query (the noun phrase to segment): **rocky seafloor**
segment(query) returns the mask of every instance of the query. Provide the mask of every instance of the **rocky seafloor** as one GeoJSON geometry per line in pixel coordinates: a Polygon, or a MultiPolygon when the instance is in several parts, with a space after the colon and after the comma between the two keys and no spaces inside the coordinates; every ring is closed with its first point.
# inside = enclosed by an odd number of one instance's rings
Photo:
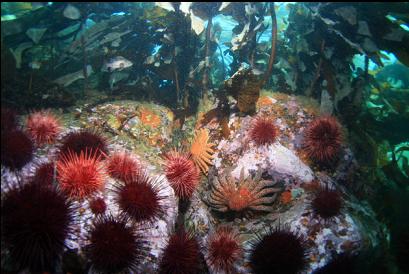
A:
{"type": "MultiPolygon", "coordinates": [[[[308,242],[308,268],[302,273],[310,273],[327,263],[333,253],[354,252],[377,245],[382,228],[375,220],[374,213],[368,208],[356,201],[344,183],[354,171],[357,165],[352,152],[348,145],[348,137],[345,132],[339,159],[333,168],[323,169],[308,159],[302,148],[303,133],[308,124],[319,115],[319,108],[313,100],[304,97],[290,96],[279,93],[266,93],[258,99],[256,114],[243,116],[232,112],[228,118],[229,137],[222,137],[220,125],[214,118],[203,125],[195,117],[187,118],[180,131],[191,138],[198,127],[208,129],[211,142],[215,144],[212,165],[207,175],[202,174],[200,184],[192,197],[185,215],[185,226],[193,231],[203,247],[202,251],[206,259],[208,251],[206,245],[209,235],[221,224],[229,225],[239,232],[245,253],[244,259],[237,262],[235,266],[238,273],[251,273],[248,263],[248,256],[255,234],[265,232],[268,227],[287,226],[291,231],[303,236],[308,242]],[[261,171],[263,178],[273,181],[280,190],[276,195],[271,212],[246,212],[249,214],[226,214],[218,212],[210,206],[209,198],[214,180],[229,171],[233,179],[238,180],[242,172],[246,177],[261,171]],[[325,221],[312,212],[311,205],[315,190],[324,184],[342,193],[345,205],[337,216],[325,221]],[[278,129],[278,136],[275,142],[269,145],[257,146],[247,134],[253,120],[258,115],[268,116],[273,118],[278,129]]],[[[178,207],[178,200],[164,175],[163,166],[163,153],[173,148],[181,147],[186,140],[176,141],[174,126],[174,115],[168,108],[152,103],[125,101],[115,101],[93,106],[85,105],[76,106],[71,112],[60,114],[65,128],[58,138],[57,143],[67,134],[80,128],[96,127],[108,137],[110,153],[120,149],[131,151],[146,168],[151,176],[161,178],[164,186],[163,193],[167,198],[163,203],[166,209],[162,217],[154,222],[140,227],[148,243],[149,254],[143,259],[141,273],[156,273],[162,251],[175,225],[178,207]]],[[[66,241],[67,247],[76,251],[80,256],[84,256],[83,248],[88,244],[87,236],[95,216],[90,210],[88,200],[76,203],[79,219],[73,233],[66,241]]],[[[35,151],[34,160],[23,168],[17,176],[23,178],[32,175],[37,164],[54,158],[58,150],[58,145],[49,145],[35,151]]],[[[120,215],[112,191],[112,186],[116,183],[114,179],[109,178],[104,189],[95,196],[105,198],[108,212],[115,216],[120,215]]],[[[2,194],[16,183],[16,174],[2,166],[2,194]]]]}

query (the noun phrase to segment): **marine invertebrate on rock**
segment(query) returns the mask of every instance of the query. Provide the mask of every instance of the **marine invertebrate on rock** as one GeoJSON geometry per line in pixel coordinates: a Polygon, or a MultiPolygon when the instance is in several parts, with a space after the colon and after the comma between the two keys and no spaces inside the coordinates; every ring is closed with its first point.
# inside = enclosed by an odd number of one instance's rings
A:
{"type": "Polygon", "coordinates": [[[306,243],[303,237],[293,233],[287,229],[277,227],[274,229],[270,228],[268,232],[263,235],[258,234],[256,238],[252,243],[252,247],[249,259],[249,264],[254,273],[270,273],[291,274],[295,274],[305,269],[307,265],[307,250],[306,243]]]}
{"type": "Polygon", "coordinates": [[[316,119],[309,124],[305,131],[304,140],[304,149],[308,157],[313,160],[321,164],[326,164],[333,161],[338,155],[340,151],[342,140],[341,127],[338,122],[334,117],[322,117],[316,119]]]}
{"type": "Polygon", "coordinates": [[[217,272],[222,271],[228,273],[232,273],[234,269],[234,263],[238,261],[242,255],[242,248],[240,244],[239,238],[237,233],[235,233],[231,227],[222,226],[217,229],[213,235],[211,235],[208,241],[208,256],[207,260],[209,265],[217,272]]]}
{"type": "Polygon", "coordinates": [[[273,105],[273,101],[271,97],[263,95],[259,97],[257,102],[256,105],[258,108],[267,107],[273,105]]]}
{"type": "Polygon", "coordinates": [[[190,152],[192,156],[192,159],[198,168],[206,175],[210,166],[212,162],[212,155],[215,151],[211,148],[215,145],[213,143],[209,143],[209,135],[207,129],[199,129],[195,134],[195,136],[191,146],[190,152]]]}
{"type": "Polygon", "coordinates": [[[128,220],[124,217],[116,218],[112,216],[100,215],[102,216],[98,216],[90,232],[89,239],[90,243],[87,248],[87,256],[91,262],[94,270],[100,273],[117,273],[121,271],[135,271],[145,250],[145,242],[143,239],[142,235],[135,231],[134,227],[126,225],[128,220]]]}
{"type": "Polygon", "coordinates": [[[13,264],[20,270],[27,268],[32,272],[54,272],[57,264],[64,248],[64,242],[70,232],[70,226],[74,220],[74,213],[72,204],[66,196],[54,187],[45,186],[41,184],[31,182],[26,184],[17,186],[6,192],[1,206],[2,226],[2,238],[6,246],[10,252],[10,257],[13,264]]]}
{"type": "Polygon", "coordinates": [[[100,197],[92,199],[89,203],[89,206],[91,210],[95,215],[104,214],[107,208],[107,206],[103,198],[101,197],[100,197]]]}
{"type": "Polygon", "coordinates": [[[177,197],[183,199],[190,198],[197,186],[199,182],[200,176],[199,171],[190,158],[186,155],[176,151],[172,151],[165,154],[166,163],[165,168],[166,179],[167,178],[177,197]]]}
{"type": "Polygon", "coordinates": [[[13,170],[19,170],[29,162],[33,159],[33,149],[34,151],[33,141],[28,137],[26,133],[20,130],[13,130],[11,131],[2,132],[1,137],[1,161],[2,165],[6,166],[13,170]]]}
{"type": "Polygon", "coordinates": [[[38,146],[41,146],[47,143],[53,143],[57,137],[61,130],[61,126],[58,120],[51,112],[47,111],[38,111],[29,115],[26,122],[26,127],[28,133],[38,146]]]}
{"type": "Polygon", "coordinates": [[[314,198],[311,203],[312,208],[314,213],[326,220],[330,219],[334,217],[339,214],[342,208],[343,204],[342,198],[338,191],[329,189],[330,188],[326,187],[319,190],[314,198]]]}
{"type": "Polygon", "coordinates": [[[160,117],[152,111],[148,109],[142,107],[140,110],[140,119],[142,123],[143,124],[151,127],[155,129],[156,128],[160,125],[161,121],[160,117]]]}
{"type": "Polygon", "coordinates": [[[17,129],[17,113],[13,110],[9,108],[1,106],[1,132],[13,130],[17,129]]]}
{"type": "Polygon", "coordinates": [[[107,146],[107,142],[106,138],[96,131],[92,130],[84,129],[86,130],[82,130],[69,133],[62,141],[62,145],[60,148],[60,154],[66,154],[70,150],[78,155],[83,151],[92,149],[97,155],[104,159],[109,153],[107,146]]]}
{"type": "Polygon", "coordinates": [[[168,274],[177,274],[181,273],[186,274],[190,274],[199,273],[200,267],[200,247],[197,241],[194,236],[190,233],[186,232],[184,229],[180,229],[172,235],[171,235],[165,248],[163,252],[159,267],[159,273],[168,274]]]}
{"type": "Polygon", "coordinates": [[[126,181],[127,179],[131,179],[139,173],[141,167],[139,162],[129,153],[125,151],[119,151],[112,154],[107,160],[107,169],[110,176],[114,178],[122,181],[126,181]]]}
{"type": "Polygon", "coordinates": [[[54,180],[55,168],[55,164],[52,162],[45,162],[47,163],[43,163],[36,168],[35,174],[33,178],[33,181],[41,184],[48,185],[52,185],[54,180]]]}
{"type": "Polygon", "coordinates": [[[253,178],[249,175],[246,179],[244,176],[244,169],[242,169],[240,175],[239,181],[237,183],[231,178],[227,172],[218,178],[214,177],[212,184],[212,191],[209,198],[210,206],[214,209],[221,212],[233,211],[238,212],[249,209],[259,211],[271,211],[272,207],[264,204],[271,204],[276,198],[276,194],[282,189],[271,187],[276,183],[266,180],[261,180],[261,172],[259,171],[253,178]]]}
{"type": "Polygon", "coordinates": [[[161,194],[163,187],[162,183],[160,179],[152,179],[146,172],[142,172],[133,177],[133,178],[115,185],[116,200],[121,210],[130,216],[133,221],[140,222],[150,222],[155,220],[161,216],[164,212],[162,201],[167,197],[161,194]]]}
{"type": "Polygon", "coordinates": [[[278,131],[273,121],[269,118],[259,116],[259,117],[255,118],[249,131],[249,137],[259,146],[264,145],[268,145],[274,143],[276,139],[278,131]]]}
{"type": "Polygon", "coordinates": [[[58,179],[60,188],[72,197],[81,199],[90,195],[104,187],[105,180],[107,176],[103,162],[101,162],[101,156],[91,150],[87,150],[83,151],[78,155],[69,150],[67,154],[61,155],[57,163],[58,179]]]}

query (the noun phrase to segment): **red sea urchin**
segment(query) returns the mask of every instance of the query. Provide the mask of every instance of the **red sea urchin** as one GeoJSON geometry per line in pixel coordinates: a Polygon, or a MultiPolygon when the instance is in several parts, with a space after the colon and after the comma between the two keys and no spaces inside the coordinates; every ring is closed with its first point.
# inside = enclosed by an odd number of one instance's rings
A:
{"type": "Polygon", "coordinates": [[[325,220],[331,219],[332,218],[339,214],[343,205],[342,199],[338,191],[329,189],[330,188],[326,187],[318,191],[314,199],[312,200],[311,205],[313,212],[325,220]]]}
{"type": "Polygon", "coordinates": [[[20,130],[13,130],[11,131],[2,132],[1,137],[1,161],[2,165],[6,166],[13,170],[19,170],[29,162],[33,159],[33,152],[34,148],[32,140],[27,136],[27,134],[20,130]]]}
{"type": "Polygon", "coordinates": [[[120,180],[124,182],[128,179],[131,179],[139,173],[141,167],[139,163],[131,154],[124,151],[119,152],[115,152],[108,158],[107,162],[107,166],[108,172],[110,176],[116,179],[120,180]]]}
{"type": "Polygon", "coordinates": [[[199,273],[200,267],[200,247],[197,241],[191,233],[187,233],[183,228],[170,236],[166,248],[164,249],[159,268],[160,268],[159,273],[162,274],[194,274],[199,273]]]}
{"type": "Polygon", "coordinates": [[[280,274],[296,274],[306,268],[307,264],[307,251],[305,241],[302,236],[293,233],[286,229],[276,228],[270,230],[265,236],[257,235],[257,239],[252,244],[252,250],[250,256],[250,266],[255,274],[263,273],[280,274]]]}
{"type": "Polygon", "coordinates": [[[166,160],[165,173],[167,178],[177,197],[181,199],[186,199],[190,198],[199,183],[200,175],[199,171],[192,161],[190,160],[188,156],[175,151],[171,151],[165,155],[166,160]]]}
{"type": "Polygon", "coordinates": [[[337,120],[333,117],[322,117],[318,118],[311,122],[305,131],[304,142],[304,148],[309,158],[321,164],[331,163],[338,156],[341,146],[342,140],[341,127],[337,120]]]}
{"type": "Polygon", "coordinates": [[[223,226],[218,228],[214,234],[210,236],[208,243],[208,264],[217,272],[223,271],[226,273],[234,273],[234,263],[238,261],[242,255],[242,249],[239,240],[238,234],[234,232],[232,228],[223,226]]]}
{"type": "Polygon", "coordinates": [[[56,139],[61,130],[60,124],[58,120],[51,112],[47,111],[38,111],[29,115],[26,122],[26,127],[28,133],[38,146],[41,146],[47,143],[49,144],[53,143],[56,139]]]}
{"type": "Polygon", "coordinates": [[[278,131],[272,120],[270,118],[262,117],[258,116],[260,117],[255,118],[250,129],[249,134],[250,138],[259,146],[264,145],[268,145],[274,143],[276,139],[278,131]]]}
{"type": "Polygon", "coordinates": [[[96,131],[86,129],[81,131],[72,132],[65,136],[62,142],[62,146],[60,148],[60,154],[66,154],[70,150],[74,152],[75,154],[79,155],[83,151],[92,149],[99,156],[103,159],[109,154],[106,138],[96,131]]]}
{"type": "Polygon", "coordinates": [[[130,216],[132,220],[138,222],[153,221],[160,217],[164,213],[162,201],[167,197],[160,194],[163,187],[161,181],[150,178],[145,172],[142,172],[133,178],[115,186],[116,200],[121,210],[130,216]]]}
{"type": "Polygon", "coordinates": [[[104,187],[104,183],[107,176],[103,162],[100,161],[100,155],[92,151],[85,150],[78,155],[70,151],[66,154],[61,155],[61,156],[57,163],[58,180],[61,189],[67,193],[72,197],[81,199],[90,195],[104,187]]]}
{"type": "Polygon", "coordinates": [[[136,232],[133,227],[126,224],[128,220],[124,217],[116,218],[109,216],[102,215],[97,218],[90,232],[89,239],[90,243],[87,248],[87,256],[91,261],[93,269],[99,273],[117,273],[123,271],[135,271],[138,265],[145,248],[145,242],[140,234],[136,232]]]}
{"type": "Polygon", "coordinates": [[[2,225],[2,239],[10,252],[10,258],[13,264],[20,270],[27,268],[32,272],[54,272],[64,248],[64,242],[70,232],[70,226],[73,222],[74,218],[74,212],[72,204],[66,196],[54,187],[46,186],[32,182],[30,183],[16,187],[6,193],[1,207],[2,225]]]}

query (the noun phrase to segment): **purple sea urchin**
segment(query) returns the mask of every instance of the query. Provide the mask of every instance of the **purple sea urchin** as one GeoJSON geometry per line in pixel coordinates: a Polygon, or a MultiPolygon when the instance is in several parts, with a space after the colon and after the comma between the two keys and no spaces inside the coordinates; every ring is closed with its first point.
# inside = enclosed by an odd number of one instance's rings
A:
{"type": "Polygon", "coordinates": [[[13,170],[19,170],[32,160],[34,148],[33,141],[28,137],[26,133],[20,130],[14,130],[2,132],[1,137],[1,161],[2,165],[6,166],[13,170]]]}
{"type": "Polygon", "coordinates": [[[137,221],[135,222],[153,221],[163,215],[163,207],[162,202],[166,197],[160,194],[163,187],[161,181],[150,178],[145,172],[142,172],[132,178],[115,186],[116,200],[121,210],[130,216],[132,220],[137,221]]]}
{"type": "Polygon", "coordinates": [[[27,268],[33,272],[42,272],[44,271],[53,272],[55,267],[59,260],[64,248],[64,242],[70,231],[70,226],[73,222],[74,218],[74,212],[72,208],[72,204],[64,194],[60,192],[54,187],[32,182],[30,183],[16,187],[6,193],[1,207],[2,225],[2,238],[10,253],[11,260],[16,267],[21,270],[27,268]]]}
{"type": "Polygon", "coordinates": [[[103,198],[99,197],[100,198],[95,198],[90,201],[89,204],[91,211],[96,215],[104,214],[106,210],[107,206],[103,198]]]}
{"type": "Polygon", "coordinates": [[[228,227],[219,227],[210,237],[208,243],[208,262],[210,266],[216,271],[223,271],[227,273],[232,273],[234,269],[234,263],[238,261],[242,255],[242,248],[240,244],[238,234],[234,232],[232,228],[228,227]]]}
{"type": "Polygon", "coordinates": [[[46,185],[52,185],[53,183],[55,170],[53,169],[55,168],[53,162],[45,162],[47,163],[43,163],[36,168],[35,174],[33,180],[35,182],[37,182],[46,185]]]}
{"type": "Polygon", "coordinates": [[[276,228],[271,230],[264,235],[257,235],[257,239],[252,244],[252,250],[250,256],[250,266],[254,273],[266,273],[295,274],[303,270],[307,265],[306,254],[307,256],[307,250],[304,238],[301,236],[293,233],[286,229],[276,228]]]}
{"type": "Polygon", "coordinates": [[[99,156],[104,159],[109,153],[107,146],[107,142],[106,138],[96,131],[86,129],[78,131],[69,133],[62,141],[62,145],[60,148],[60,154],[67,154],[69,150],[78,155],[82,152],[93,150],[99,156]]]}
{"type": "Polygon", "coordinates": [[[1,132],[2,133],[6,131],[9,131],[17,129],[17,112],[9,108],[1,106],[1,132]]]}
{"type": "Polygon", "coordinates": [[[87,254],[92,264],[92,266],[97,272],[106,273],[116,273],[122,271],[135,271],[139,263],[145,247],[145,242],[140,234],[136,232],[133,227],[127,225],[128,220],[124,217],[116,218],[109,216],[102,215],[97,218],[90,233],[90,243],[87,249],[87,254]]]}
{"type": "Polygon", "coordinates": [[[342,197],[340,195],[338,191],[330,189],[326,187],[318,191],[314,199],[312,200],[311,205],[314,213],[326,220],[327,220],[339,214],[343,205],[342,197]]]}
{"type": "Polygon", "coordinates": [[[160,268],[159,273],[164,274],[194,274],[199,272],[200,264],[200,247],[197,241],[192,234],[187,232],[183,229],[182,229],[171,235],[169,239],[166,247],[163,252],[162,258],[160,264],[160,268]]]}

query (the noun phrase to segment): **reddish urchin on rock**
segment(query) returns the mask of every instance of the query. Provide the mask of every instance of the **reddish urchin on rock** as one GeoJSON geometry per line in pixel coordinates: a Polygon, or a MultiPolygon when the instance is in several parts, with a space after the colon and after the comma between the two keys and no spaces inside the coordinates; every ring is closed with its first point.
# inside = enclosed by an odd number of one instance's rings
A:
{"type": "Polygon", "coordinates": [[[140,222],[150,222],[156,220],[164,214],[164,210],[162,202],[166,197],[160,194],[163,188],[162,182],[159,179],[155,180],[149,177],[144,171],[135,176],[131,179],[129,179],[125,182],[115,185],[116,200],[121,210],[130,216],[133,221],[140,222]]]}
{"type": "Polygon", "coordinates": [[[200,267],[200,247],[197,241],[190,232],[188,233],[182,229],[171,235],[169,239],[166,247],[163,252],[159,268],[159,273],[164,274],[181,274],[179,273],[188,274],[192,274],[199,273],[200,267]]]}
{"type": "Polygon", "coordinates": [[[333,117],[322,117],[316,119],[309,124],[305,131],[304,140],[304,149],[307,154],[309,158],[315,161],[320,164],[328,164],[334,161],[338,155],[341,147],[342,139],[341,127],[337,120],[333,117]]]}
{"type": "Polygon", "coordinates": [[[89,204],[91,210],[95,215],[104,214],[107,208],[107,206],[103,198],[101,197],[97,197],[99,198],[95,198],[90,201],[89,204]]]}
{"type": "Polygon", "coordinates": [[[29,115],[26,122],[26,127],[28,133],[38,146],[41,146],[47,143],[49,144],[53,143],[56,139],[61,130],[61,126],[58,120],[51,112],[47,111],[38,111],[29,115]]]}
{"type": "Polygon", "coordinates": [[[242,249],[240,243],[238,234],[234,232],[232,228],[223,226],[218,228],[214,234],[210,236],[208,243],[208,256],[207,260],[210,267],[214,269],[217,272],[223,271],[227,273],[234,273],[234,264],[241,258],[242,254],[242,249]]]}
{"type": "Polygon", "coordinates": [[[200,175],[199,171],[192,161],[188,156],[175,151],[171,151],[165,155],[166,160],[165,173],[167,178],[177,197],[181,199],[187,199],[191,197],[196,188],[198,184],[200,179],[200,175]]]}
{"type": "Polygon", "coordinates": [[[307,265],[307,250],[304,238],[291,232],[287,229],[276,228],[271,230],[264,235],[257,235],[257,239],[252,244],[252,248],[250,256],[250,266],[255,274],[262,273],[296,274],[305,269],[307,265]]]}
{"type": "Polygon", "coordinates": [[[103,188],[107,176],[103,162],[99,159],[102,157],[95,152],[86,150],[78,155],[70,151],[66,154],[61,155],[57,163],[58,179],[60,188],[74,198],[81,199],[90,195],[103,188]]]}
{"type": "Polygon", "coordinates": [[[270,118],[262,117],[259,116],[253,120],[249,133],[250,138],[259,146],[264,145],[268,145],[274,143],[276,139],[278,132],[278,130],[274,124],[274,123],[270,118]]]}
{"type": "Polygon", "coordinates": [[[334,217],[339,214],[343,205],[342,197],[336,190],[332,190],[326,187],[318,191],[314,199],[312,200],[311,205],[313,212],[322,218],[326,220],[330,219],[334,217]]]}
{"type": "Polygon", "coordinates": [[[124,151],[119,152],[115,152],[108,158],[107,162],[107,166],[108,172],[110,176],[116,179],[120,180],[124,182],[128,179],[131,179],[139,173],[141,168],[140,164],[131,154],[124,151]]]}
{"type": "Polygon", "coordinates": [[[34,147],[33,142],[27,135],[27,134],[20,130],[13,130],[11,131],[2,132],[1,137],[1,161],[2,165],[6,166],[13,170],[19,170],[32,160],[33,156],[34,147]]]}
{"type": "Polygon", "coordinates": [[[53,273],[57,270],[55,268],[58,263],[65,246],[64,242],[71,230],[70,227],[74,219],[74,212],[72,204],[66,196],[54,187],[46,186],[35,183],[30,183],[16,187],[5,193],[1,208],[2,224],[2,239],[9,251],[10,257],[12,264],[20,270],[28,268],[33,273],[48,272],[53,273]]]}
{"type": "Polygon", "coordinates": [[[62,142],[62,146],[60,148],[60,154],[66,154],[70,150],[74,152],[75,154],[79,155],[83,151],[92,149],[99,157],[100,155],[103,160],[109,153],[107,146],[107,142],[106,138],[96,131],[86,129],[81,131],[72,132],[65,136],[62,142]]]}
{"type": "Polygon", "coordinates": [[[47,163],[43,163],[36,168],[35,174],[33,178],[33,181],[44,185],[52,185],[54,180],[54,173],[56,176],[56,171],[53,162],[45,162],[47,163]]]}
{"type": "Polygon", "coordinates": [[[145,242],[140,234],[136,232],[133,227],[127,225],[128,221],[125,217],[115,218],[111,216],[102,215],[97,218],[90,232],[89,239],[90,243],[87,248],[87,256],[90,260],[92,264],[92,268],[98,273],[117,273],[123,271],[126,273],[131,272],[136,270],[143,254],[145,251],[145,242]]]}

